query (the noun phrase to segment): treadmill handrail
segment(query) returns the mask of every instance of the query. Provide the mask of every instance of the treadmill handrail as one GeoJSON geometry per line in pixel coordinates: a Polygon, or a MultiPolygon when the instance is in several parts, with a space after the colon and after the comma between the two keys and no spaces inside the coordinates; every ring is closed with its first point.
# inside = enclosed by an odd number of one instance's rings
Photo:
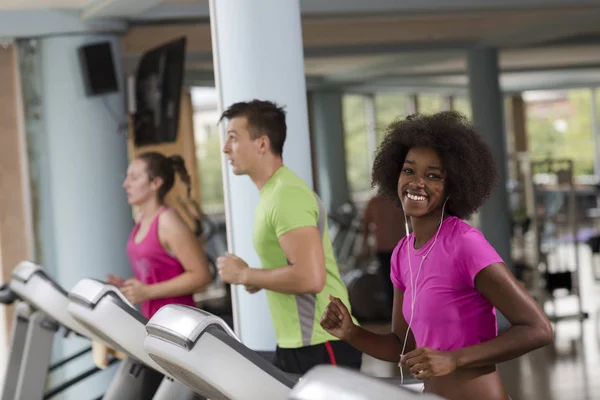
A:
{"type": "Polygon", "coordinates": [[[214,324],[206,328],[200,335],[198,339],[205,334],[209,334],[231,347],[259,368],[283,384],[291,389],[298,383],[298,377],[287,373],[278,368],[270,362],[251,349],[246,346],[241,342],[227,333],[222,329],[214,324]]]}

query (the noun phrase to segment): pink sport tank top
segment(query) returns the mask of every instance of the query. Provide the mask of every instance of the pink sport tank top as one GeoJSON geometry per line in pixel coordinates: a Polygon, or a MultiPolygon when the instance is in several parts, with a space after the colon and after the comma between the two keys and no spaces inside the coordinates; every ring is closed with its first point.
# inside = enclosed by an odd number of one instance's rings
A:
{"type": "MultiPolygon", "coordinates": [[[[163,207],[159,211],[153,220],[146,236],[138,243],[135,242],[135,237],[140,227],[139,223],[136,224],[129,237],[126,249],[135,278],[143,284],[150,285],[166,281],[171,279],[183,273],[184,270],[179,260],[170,254],[165,250],[160,242],[158,235],[158,221],[161,214],[169,208],[163,207]]],[[[141,303],[141,312],[146,318],[150,318],[163,306],[169,304],[181,304],[195,307],[195,303],[191,294],[186,296],[172,297],[148,300],[141,303]]]]}

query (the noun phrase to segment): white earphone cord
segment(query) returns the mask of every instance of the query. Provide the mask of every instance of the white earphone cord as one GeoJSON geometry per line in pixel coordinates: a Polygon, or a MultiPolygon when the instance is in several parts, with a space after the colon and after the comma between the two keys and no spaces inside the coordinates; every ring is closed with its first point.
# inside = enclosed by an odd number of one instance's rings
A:
{"type": "MultiPolygon", "coordinates": [[[[440,222],[433,242],[427,251],[427,253],[422,257],[419,268],[413,284],[413,278],[410,251],[411,244],[408,242],[407,253],[412,291],[411,296],[411,315],[408,326],[405,336],[402,350],[401,357],[403,356],[405,350],[409,332],[411,327],[414,315],[414,309],[416,298],[416,286],[421,270],[424,261],[430,252],[433,248],[437,240],[441,227],[443,221],[445,206],[448,199],[447,197],[442,208],[442,212],[440,222]]],[[[406,236],[410,235],[409,234],[408,221],[406,215],[404,213],[406,236]]],[[[403,374],[403,369],[404,368],[400,367],[401,381],[401,387],[403,384],[404,377],[403,374]]]]}

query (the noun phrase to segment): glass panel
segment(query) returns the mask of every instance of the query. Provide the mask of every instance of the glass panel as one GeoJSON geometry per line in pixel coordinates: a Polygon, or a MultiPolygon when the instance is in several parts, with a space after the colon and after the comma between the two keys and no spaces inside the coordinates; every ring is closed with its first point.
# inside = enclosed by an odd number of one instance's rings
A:
{"type": "Polygon", "coordinates": [[[418,112],[425,114],[434,113],[438,112],[442,110],[442,104],[443,100],[441,95],[435,94],[418,94],[418,112]]]}
{"type": "Polygon", "coordinates": [[[472,114],[470,98],[465,96],[458,96],[453,98],[453,110],[457,111],[465,115],[468,119],[472,119],[472,114]]]}
{"type": "Polygon", "coordinates": [[[201,88],[197,87],[192,89],[192,98],[194,109],[194,133],[195,137],[198,171],[201,186],[202,208],[207,214],[224,212],[224,199],[222,177],[220,131],[217,126],[219,116],[217,106],[216,92],[214,88],[201,88]]]}
{"type": "Polygon", "coordinates": [[[377,94],[375,97],[375,103],[377,127],[377,133],[378,143],[381,142],[385,134],[385,128],[393,121],[406,115],[406,94],[394,93],[396,94],[377,94]]]}
{"type": "Polygon", "coordinates": [[[591,120],[591,97],[589,89],[573,89],[565,91],[529,92],[525,96],[527,107],[527,129],[530,152],[534,158],[543,158],[547,157],[556,158],[562,157],[572,159],[574,163],[575,175],[583,175],[593,174],[593,165],[594,161],[591,120]]]}
{"type": "Polygon", "coordinates": [[[360,95],[351,95],[347,94],[342,97],[344,132],[344,137],[346,156],[346,167],[349,186],[351,194],[364,191],[370,189],[370,167],[368,164],[368,150],[366,118],[366,106],[364,97],[360,95]]]}

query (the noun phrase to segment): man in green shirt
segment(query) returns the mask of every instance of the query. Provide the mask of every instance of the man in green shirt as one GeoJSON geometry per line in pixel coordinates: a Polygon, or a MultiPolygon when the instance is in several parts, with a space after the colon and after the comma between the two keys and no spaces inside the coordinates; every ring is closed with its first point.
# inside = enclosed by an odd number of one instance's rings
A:
{"type": "Polygon", "coordinates": [[[277,339],[276,364],[286,372],[303,374],[317,364],[333,364],[360,369],[362,354],[352,347],[329,334],[320,325],[320,320],[331,296],[339,299],[349,308],[348,292],[340,276],[328,230],[327,214],[319,198],[305,182],[283,164],[282,155],[286,134],[285,112],[273,102],[255,100],[231,105],[220,118],[229,120],[223,152],[227,155],[234,174],[249,176],[260,192],[260,200],[255,212],[255,225],[253,231],[253,243],[262,265],[262,269],[250,268],[244,261],[230,253],[217,260],[219,274],[226,283],[243,284],[251,294],[265,288],[277,339]]]}

